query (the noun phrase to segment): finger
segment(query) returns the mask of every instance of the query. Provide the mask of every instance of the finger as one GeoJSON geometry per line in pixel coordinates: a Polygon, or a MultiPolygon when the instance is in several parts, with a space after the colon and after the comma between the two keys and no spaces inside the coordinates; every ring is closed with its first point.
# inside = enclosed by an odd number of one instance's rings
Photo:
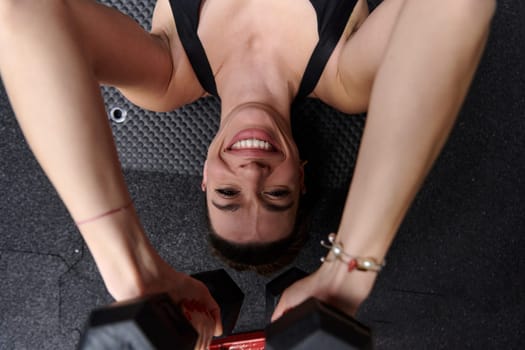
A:
{"type": "Polygon", "coordinates": [[[197,342],[195,349],[202,350],[206,349],[205,346],[205,336],[203,330],[199,330],[199,334],[197,342]]]}
{"type": "Polygon", "coordinates": [[[214,323],[213,334],[214,336],[218,336],[222,335],[223,331],[223,329],[221,319],[221,311],[219,306],[214,299],[210,295],[208,299],[207,300],[207,316],[211,318],[212,319],[214,323]]]}
{"type": "Polygon", "coordinates": [[[203,339],[203,343],[204,349],[208,349],[210,344],[211,344],[212,336],[212,331],[211,333],[212,327],[208,328],[207,329],[205,332],[205,336],[203,339]]]}
{"type": "Polygon", "coordinates": [[[195,349],[204,350],[206,349],[212,338],[213,322],[210,317],[208,317],[206,313],[197,311],[192,314],[193,316],[193,320],[192,324],[194,328],[198,333],[198,337],[195,349]]]}
{"type": "Polygon", "coordinates": [[[206,326],[204,333],[203,344],[206,350],[207,349],[211,343],[213,337],[215,322],[209,315],[207,315],[206,326]]]}
{"type": "Polygon", "coordinates": [[[198,336],[196,344],[194,349],[197,350],[201,350],[203,349],[202,344],[202,336],[199,332],[199,336],[198,336]]]}
{"type": "Polygon", "coordinates": [[[219,336],[223,334],[223,330],[221,316],[220,309],[215,309],[211,311],[211,316],[213,319],[215,323],[214,336],[219,336]]]}

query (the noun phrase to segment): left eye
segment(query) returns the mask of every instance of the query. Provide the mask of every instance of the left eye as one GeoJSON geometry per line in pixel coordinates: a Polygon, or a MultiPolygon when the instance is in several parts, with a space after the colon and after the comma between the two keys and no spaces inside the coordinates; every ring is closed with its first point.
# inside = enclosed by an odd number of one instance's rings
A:
{"type": "Polygon", "coordinates": [[[220,188],[215,190],[218,193],[222,196],[226,198],[232,198],[239,194],[239,191],[234,189],[228,188],[220,188]]]}
{"type": "Polygon", "coordinates": [[[264,192],[264,194],[271,197],[280,198],[287,196],[290,194],[290,191],[286,190],[275,190],[271,191],[268,191],[264,192]]]}

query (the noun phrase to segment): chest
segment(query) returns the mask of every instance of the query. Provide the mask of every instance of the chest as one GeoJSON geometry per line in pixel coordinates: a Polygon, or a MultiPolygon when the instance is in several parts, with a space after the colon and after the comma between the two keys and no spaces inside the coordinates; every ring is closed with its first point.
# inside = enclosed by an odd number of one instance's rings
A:
{"type": "Polygon", "coordinates": [[[244,55],[255,55],[259,57],[269,56],[277,52],[294,66],[302,67],[306,65],[308,58],[319,39],[317,27],[318,23],[315,10],[309,0],[203,0],[201,4],[198,32],[213,70],[233,52],[240,52],[244,55]]]}
{"type": "Polygon", "coordinates": [[[349,0],[205,0],[199,1],[195,0],[192,20],[204,50],[212,73],[215,77],[222,67],[236,61],[243,61],[244,67],[274,65],[286,67],[286,80],[298,86],[315,49],[319,51],[319,45],[326,42],[331,42],[332,48],[325,50],[330,53],[320,61],[321,72],[326,62],[325,71],[336,67],[338,52],[352,31],[352,27],[355,22],[349,14],[356,2],[349,0]]]}

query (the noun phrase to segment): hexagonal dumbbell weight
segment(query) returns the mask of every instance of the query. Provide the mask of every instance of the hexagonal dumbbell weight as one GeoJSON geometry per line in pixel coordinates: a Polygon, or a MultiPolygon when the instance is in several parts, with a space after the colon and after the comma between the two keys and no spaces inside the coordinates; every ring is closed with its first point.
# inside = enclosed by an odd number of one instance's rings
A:
{"type": "Polygon", "coordinates": [[[279,319],[267,326],[265,331],[266,339],[266,350],[305,350],[313,349],[347,350],[354,349],[367,350],[373,348],[371,333],[369,328],[337,309],[314,298],[310,298],[296,307],[291,309],[279,319]]]}
{"type": "Polygon", "coordinates": [[[341,350],[368,350],[373,348],[372,339],[369,329],[351,317],[336,309],[315,299],[311,298],[289,311],[279,319],[267,326],[264,332],[257,332],[238,334],[213,341],[210,350],[242,349],[259,350],[316,350],[320,349],[341,350]]]}
{"type": "MultiPolygon", "coordinates": [[[[333,307],[312,298],[290,310],[278,320],[268,325],[265,331],[266,339],[266,349],[278,350],[301,349],[322,349],[327,348],[331,350],[346,349],[372,349],[372,341],[370,329],[346,314],[333,307]]],[[[266,301],[265,318],[268,324],[284,290],[297,281],[307,276],[307,273],[297,268],[293,267],[266,284],[266,301]]]]}
{"type": "MultiPolygon", "coordinates": [[[[260,350],[266,349],[273,350],[307,350],[328,349],[332,350],[365,349],[372,349],[372,341],[370,329],[339,310],[312,298],[290,310],[278,320],[268,325],[264,331],[238,334],[232,336],[214,340],[209,350],[241,349],[260,350]]],[[[266,303],[265,318],[269,321],[274,310],[282,294],[287,287],[298,280],[307,276],[305,272],[294,267],[275,278],[266,285],[266,303]]]]}
{"type": "Polygon", "coordinates": [[[177,344],[177,348],[184,350],[194,348],[198,337],[197,333],[182,313],[179,307],[173,303],[168,294],[159,294],[117,303],[92,311],[78,348],[80,350],[140,349],[148,350],[173,348],[173,344],[177,344]]]}
{"type": "MultiPolygon", "coordinates": [[[[121,349],[134,350],[193,349],[199,336],[183,315],[180,309],[167,294],[159,294],[113,304],[93,311],[90,316],[84,333],[78,348],[82,350],[98,350],[121,349]]],[[[196,274],[192,276],[207,285],[210,292],[221,308],[221,319],[223,323],[224,334],[231,332],[235,325],[244,297],[242,292],[227,273],[223,269],[196,274]]]]}

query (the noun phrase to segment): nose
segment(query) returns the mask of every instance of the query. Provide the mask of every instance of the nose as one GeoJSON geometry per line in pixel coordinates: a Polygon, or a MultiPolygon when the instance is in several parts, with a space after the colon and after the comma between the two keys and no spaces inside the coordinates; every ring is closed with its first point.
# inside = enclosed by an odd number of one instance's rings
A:
{"type": "Polygon", "coordinates": [[[264,171],[269,170],[270,166],[270,165],[262,161],[256,160],[249,160],[251,161],[244,162],[240,164],[239,165],[240,168],[248,170],[251,169],[264,171]]]}
{"type": "Polygon", "coordinates": [[[239,170],[247,176],[259,179],[266,176],[270,173],[271,170],[269,165],[263,162],[259,161],[248,161],[250,162],[246,162],[239,165],[239,170]]]}

